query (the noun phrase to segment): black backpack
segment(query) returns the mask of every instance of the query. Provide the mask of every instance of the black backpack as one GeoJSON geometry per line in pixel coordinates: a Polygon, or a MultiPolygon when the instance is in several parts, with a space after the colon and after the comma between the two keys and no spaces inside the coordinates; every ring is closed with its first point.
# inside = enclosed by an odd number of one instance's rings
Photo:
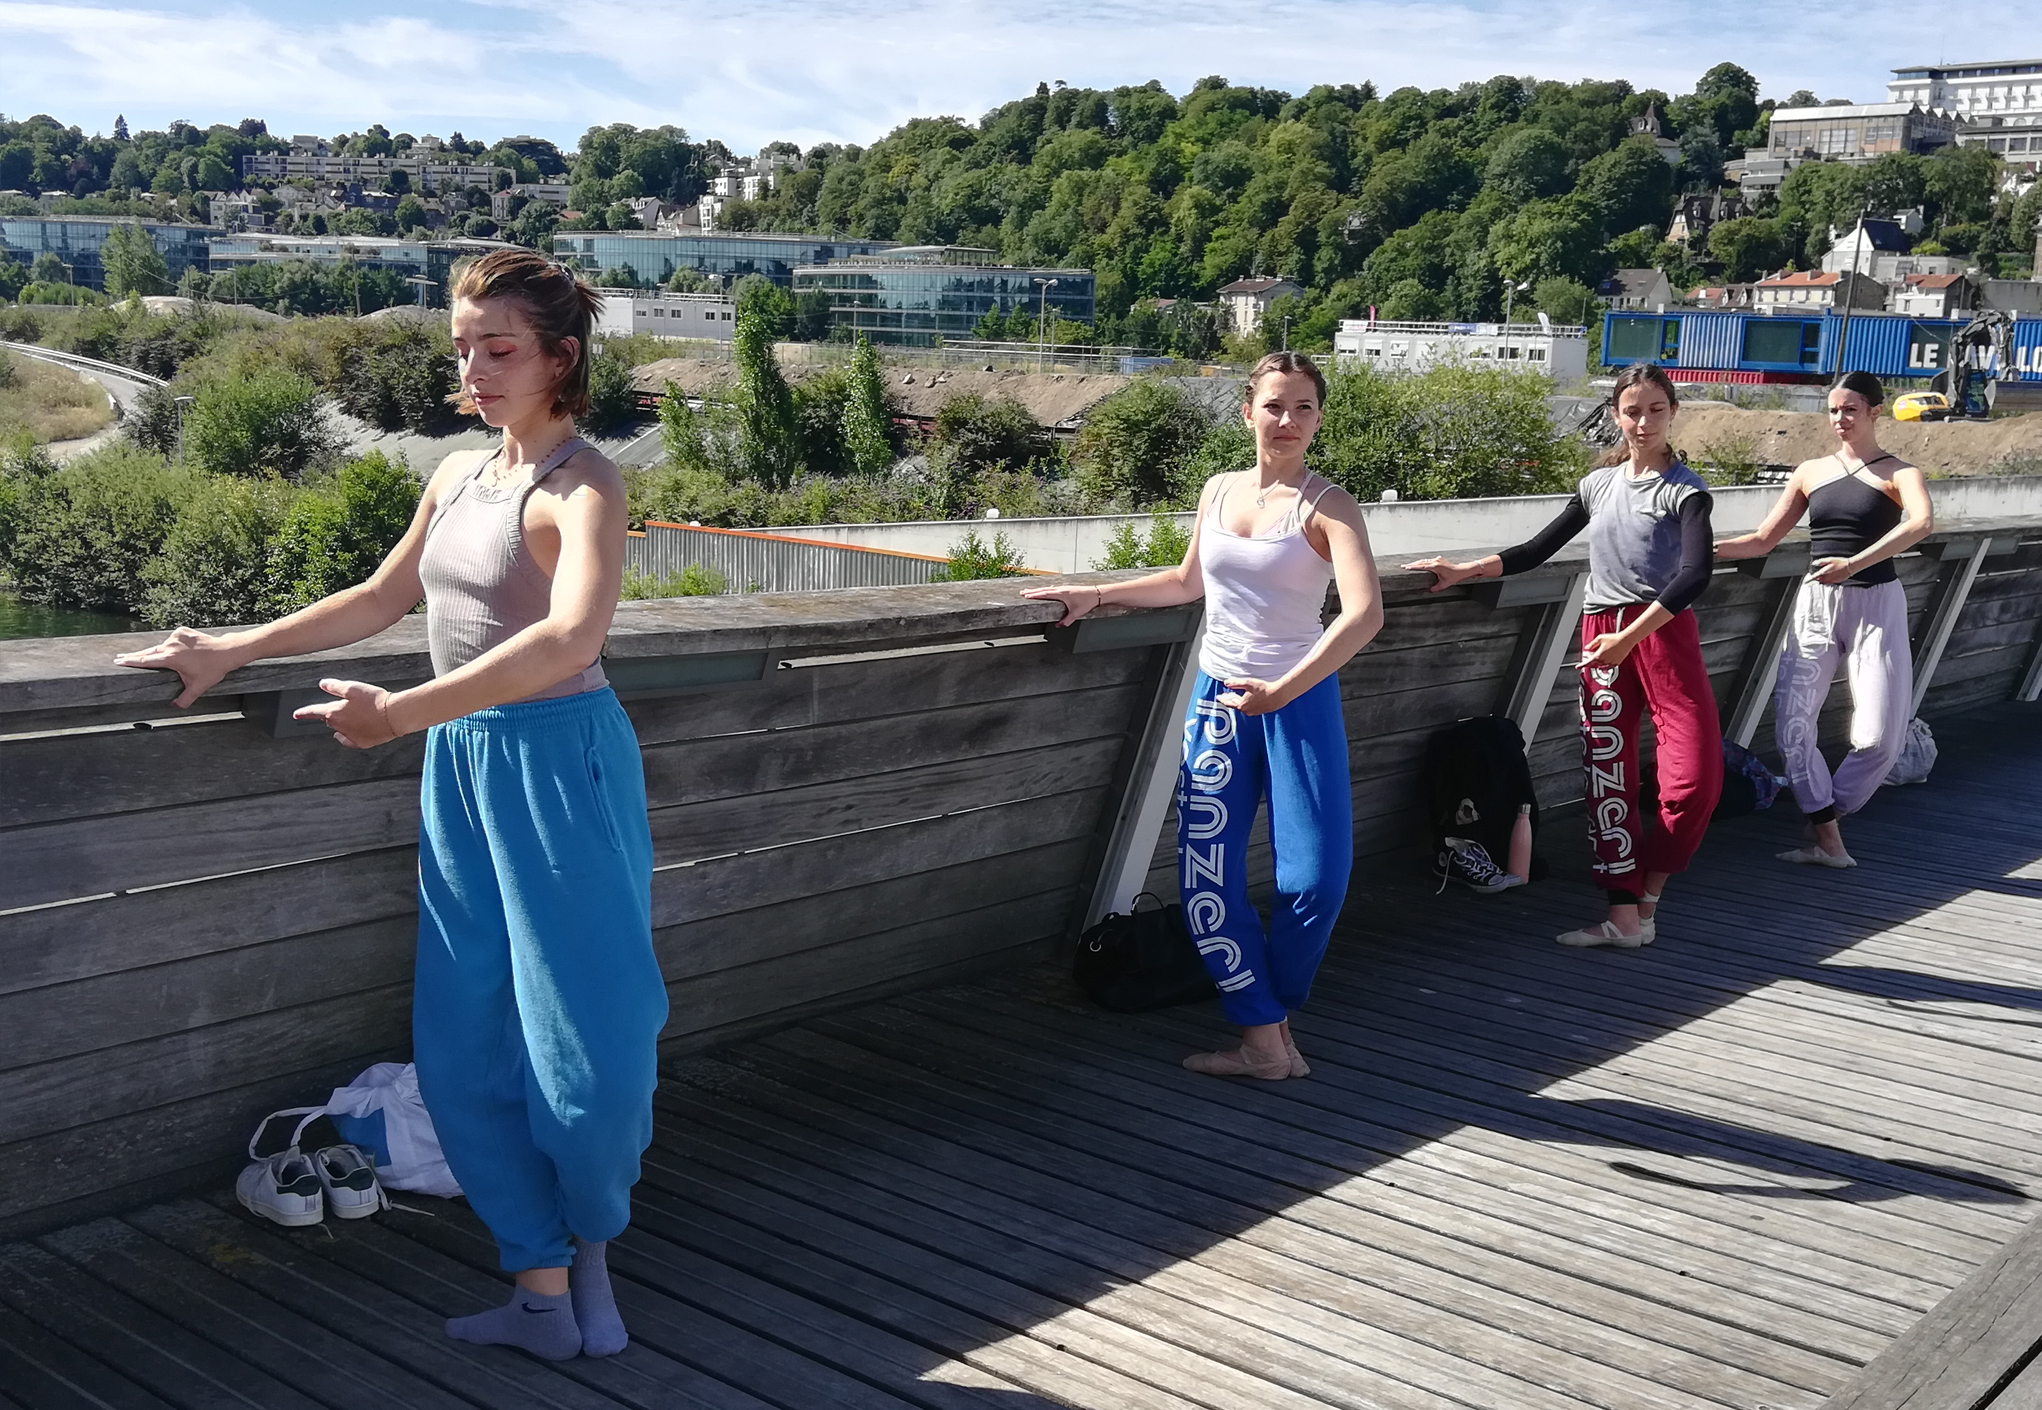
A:
{"type": "Polygon", "coordinates": [[[1091,999],[1113,1012],[1140,1012],[1213,998],[1217,990],[1185,925],[1181,905],[1164,906],[1152,892],[1136,896],[1130,913],[1111,912],[1082,934],[1073,963],[1073,980],[1091,999]],[[1140,908],[1143,898],[1158,903],[1150,910],[1140,908]]]}
{"type": "MultiPolygon", "coordinates": [[[[1529,803],[1535,843],[1539,824],[1539,811],[1521,733],[1514,720],[1492,715],[1463,720],[1430,737],[1425,768],[1425,788],[1431,846],[1435,855],[1446,848],[1446,837],[1456,837],[1479,842],[1499,868],[1507,864],[1512,829],[1521,807],[1529,803]]],[[[1544,876],[1546,867],[1534,850],[1531,880],[1544,876]]]]}

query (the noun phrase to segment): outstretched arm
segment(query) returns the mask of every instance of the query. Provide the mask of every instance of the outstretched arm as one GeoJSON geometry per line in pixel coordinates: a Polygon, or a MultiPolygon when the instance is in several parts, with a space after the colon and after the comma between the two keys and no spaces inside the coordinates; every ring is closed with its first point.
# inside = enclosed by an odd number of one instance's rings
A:
{"type": "Polygon", "coordinates": [[[1202,491],[1192,530],[1182,562],[1137,579],[1112,584],[1033,588],[1024,590],[1021,595],[1030,599],[1059,601],[1066,613],[1056,625],[1067,626],[1106,603],[1134,607],[1167,607],[1195,601],[1204,596],[1200,558],[1202,531],[1206,508],[1222,476],[1214,476],[1202,491]]]}
{"type": "Polygon", "coordinates": [[[1917,466],[1905,465],[1894,472],[1893,483],[1900,493],[1904,514],[1903,520],[1884,536],[1849,558],[1824,559],[1812,565],[1818,580],[1828,584],[1839,583],[1861,571],[1911,548],[1934,529],[1934,516],[1925,477],[1917,466]]]}
{"type": "Polygon", "coordinates": [[[1500,577],[1524,572],[1547,561],[1588,525],[1589,516],[1577,493],[1555,519],[1524,543],[1467,563],[1457,563],[1440,556],[1405,564],[1405,569],[1432,571],[1437,580],[1430,591],[1436,592],[1471,579],[1500,577]]]}
{"type": "Polygon", "coordinates": [[[217,635],[181,626],[158,645],[114,657],[115,665],[176,671],[184,687],[172,703],[186,709],[236,668],[265,658],[305,654],[353,644],[386,629],[407,615],[423,596],[418,567],[427,528],[439,498],[468,464],[466,457],[449,456],[429,484],[403,537],[365,582],[333,594],[266,625],[217,635]]]}
{"type": "Polygon", "coordinates": [[[1767,517],[1755,531],[1722,540],[1715,544],[1714,552],[1717,559],[1732,560],[1763,557],[1770,553],[1799,521],[1809,503],[1805,485],[1806,462],[1793,472],[1767,517]]]}

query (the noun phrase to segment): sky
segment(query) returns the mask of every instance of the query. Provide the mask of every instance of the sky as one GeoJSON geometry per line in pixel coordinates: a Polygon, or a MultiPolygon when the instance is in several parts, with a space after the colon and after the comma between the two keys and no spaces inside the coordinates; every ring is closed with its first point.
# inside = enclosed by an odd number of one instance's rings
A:
{"type": "Polygon", "coordinates": [[[392,130],[486,139],[527,132],[569,147],[594,123],[675,124],[743,154],[773,139],[869,143],[909,117],[951,113],[970,119],[1047,81],[1102,88],[1157,79],[1178,95],[1205,74],[1301,93],[1316,83],[1373,81],[1383,93],[1400,86],[1448,87],[1506,72],[1549,79],[1617,78],[1679,94],[1714,62],[1734,61],[1757,75],[1765,98],[1809,88],[1823,98],[1881,101],[1891,68],[1910,63],[2042,57],[2042,5],[1944,3],[1929,26],[1918,0],[1865,0],[1785,27],[1777,0],[1210,0],[1038,0],[1027,6],[960,0],[552,0],[361,0],[346,7],[282,0],[259,7],[223,0],[127,5],[0,0],[0,113],[17,118],[43,111],[89,132],[111,130],[117,112],[135,129],[263,117],[272,132],[332,135],[382,121],[392,130]],[[1979,53],[1951,49],[1950,34],[1991,36],[1979,53]]]}

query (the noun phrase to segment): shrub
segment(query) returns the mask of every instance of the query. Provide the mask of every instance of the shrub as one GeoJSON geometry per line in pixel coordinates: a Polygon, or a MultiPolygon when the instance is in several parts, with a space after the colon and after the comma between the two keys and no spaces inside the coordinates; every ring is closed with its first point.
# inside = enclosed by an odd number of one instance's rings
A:
{"type": "Polygon", "coordinates": [[[45,323],[34,311],[24,308],[0,308],[0,339],[31,344],[40,342],[44,335],[45,323]]]}
{"type": "Polygon", "coordinates": [[[962,538],[949,548],[947,564],[931,573],[931,581],[950,582],[1022,576],[1017,552],[1003,533],[996,533],[990,544],[983,542],[973,527],[967,530],[962,538]]]}
{"type": "Polygon", "coordinates": [[[624,574],[620,596],[624,601],[678,597],[720,595],[728,591],[728,579],[722,572],[706,563],[691,563],[678,573],[653,575],[634,567],[624,574]]]}
{"type": "Polygon", "coordinates": [[[267,619],[270,596],[269,547],[287,513],[289,490],[280,482],[205,475],[189,476],[176,502],[176,518],[157,555],[146,566],[142,575],[146,590],[135,608],[151,625],[208,627],[251,623],[267,619]]]}
{"type": "Polygon", "coordinates": [[[1049,433],[1020,402],[1010,399],[991,400],[977,393],[963,393],[951,398],[939,411],[933,435],[934,459],[941,458],[947,466],[968,474],[996,468],[1021,470],[1051,452],[1052,439],[1049,433]]]}
{"type": "Polygon", "coordinates": [[[295,497],[267,549],[268,600],[265,615],[280,615],[367,580],[407,530],[419,504],[420,486],[403,463],[376,451],[345,463],[330,482],[313,484],[295,497]]]}
{"type": "Polygon", "coordinates": [[[459,419],[447,400],[459,382],[450,338],[444,326],[406,320],[359,325],[337,336],[333,356],[322,382],[342,410],[383,431],[407,430],[422,434],[444,433],[459,419]]]}
{"type": "Polygon", "coordinates": [[[294,478],[333,452],[336,440],[326,421],[318,388],[307,378],[290,370],[279,369],[217,379],[201,384],[185,420],[185,453],[188,463],[206,472],[247,477],[271,475],[294,478]]]}
{"type": "Polygon", "coordinates": [[[852,385],[847,368],[829,368],[809,377],[792,388],[794,416],[799,438],[801,467],[808,474],[834,477],[852,473],[854,468],[845,435],[845,422],[851,399],[852,385]]]}
{"type": "Polygon", "coordinates": [[[771,488],[785,487],[798,471],[799,432],[795,417],[793,397],[772,350],[776,314],[765,299],[753,298],[739,306],[734,332],[732,357],[737,369],[737,384],[732,401],[735,430],[735,469],[743,476],[771,488]]]}
{"type": "Polygon", "coordinates": [[[1253,432],[1238,414],[1231,413],[1221,417],[1213,424],[1185,467],[1182,482],[1185,488],[1185,498],[1180,502],[1187,506],[1194,505],[1205,483],[1214,475],[1251,468],[1255,465],[1257,455],[1253,432]]]}
{"type": "Polygon", "coordinates": [[[847,466],[852,473],[868,476],[883,474],[894,464],[891,408],[878,355],[867,338],[860,335],[846,374],[848,386],[842,414],[841,432],[847,466]]]}
{"type": "Polygon", "coordinates": [[[173,528],[187,477],[157,457],[130,445],[119,443],[74,459],[59,469],[44,462],[24,467],[20,457],[10,463],[8,477],[16,489],[5,563],[19,593],[26,601],[55,606],[129,613],[147,592],[143,574],[173,528]]]}
{"type": "Polygon", "coordinates": [[[1136,507],[1184,501],[1188,469],[1211,427],[1211,418],[1172,382],[1150,377],[1137,380],[1103,400],[1089,414],[1071,455],[1081,483],[1098,498],[1124,501],[1136,507]]]}
{"type": "Polygon", "coordinates": [[[1553,438],[1546,403],[1551,384],[1542,375],[1447,364],[1416,375],[1390,377],[1364,367],[1330,377],[1325,419],[1311,454],[1313,467],[1363,501],[1379,498],[1384,489],[1394,488],[1407,500],[1530,494],[1564,489],[1583,464],[1583,451],[1574,443],[1553,438]]]}
{"type": "Polygon", "coordinates": [[[1146,538],[1138,535],[1133,524],[1123,523],[1109,539],[1104,557],[1094,562],[1093,568],[1103,570],[1172,566],[1181,563],[1188,548],[1190,535],[1169,516],[1159,513],[1153,517],[1146,538]]]}

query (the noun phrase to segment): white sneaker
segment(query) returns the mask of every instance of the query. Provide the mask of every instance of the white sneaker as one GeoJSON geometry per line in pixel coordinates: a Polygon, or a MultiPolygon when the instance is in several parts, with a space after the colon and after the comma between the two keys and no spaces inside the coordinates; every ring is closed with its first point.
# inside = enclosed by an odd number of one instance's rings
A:
{"type": "Polygon", "coordinates": [[[1637,935],[1625,936],[1612,921],[1605,920],[1596,926],[1563,933],[1555,938],[1562,946],[1579,947],[1608,946],[1618,948],[1637,948],[1651,942],[1648,934],[1643,930],[1637,935]]]}
{"type": "Polygon", "coordinates": [[[287,1227],[302,1227],[320,1223],[324,1214],[324,1191],[311,1159],[293,1149],[250,1163],[237,1179],[236,1194],[241,1204],[254,1214],[287,1227]]]}
{"type": "Polygon", "coordinates": [[[323,1192],[327,1208],[339,1219],[355,1219],[368,1217],[388,1207],[388,1199],[377,1177],[372,1158],[351,1143],[325,1147],[314,1153],[311,1160],[323,1192]]]}

